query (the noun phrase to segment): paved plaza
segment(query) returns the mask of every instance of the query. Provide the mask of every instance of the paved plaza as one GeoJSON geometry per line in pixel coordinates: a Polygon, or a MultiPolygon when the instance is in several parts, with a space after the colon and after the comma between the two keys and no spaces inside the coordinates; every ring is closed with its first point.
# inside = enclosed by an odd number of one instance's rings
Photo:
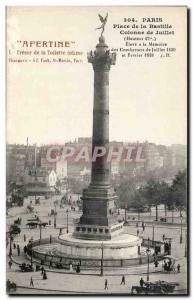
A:
{"type": "MultiPolygon", "coordinates": [[[[66,227],[67,223],[66,209],[69,209],[69,231],[73,232],[73,220],[79,217],[81,213],[76,207],[76,211],[70,211],[70,206],[66,206],[62,208],[56,206],[57,216],[57,225],[54,229],[54,216],[47,216],[53,208],[56,197],[41,201],[40,205],[34,205],[34,213],[28,214],[26,208],[29,203],[29,199],[26,199],[23,207],[15,207],[10,209],[7,219],[7,230],[17,217],[22,217],[21,230],[21,234],[15,237],[14,242],[20,246],[21,252],[19,257],[17,253],[17,249],[13,249],[13,264],[10,270],[8,264],[9,258],[7,258],[7,278],[16,283],[18,287],[16,293],[21,294],[25,293],[32,294],[83,293],[130,293],[131,289],[133,285],[139,285],[139,281],[142,276],[145,281],[147,272],[147,265],[132,266],[125,268],[104,270],[104,275],[100,276],[100,269],[82,270],[80,274],[66,270],[50,269],[46,266],[47,272],[47,280],[43,280],[40,271],[36,272],[30,272],[24,273],[20,271],[18,264],[28,260],[22,250],[24,246],[32,237],[34,240],[39,239],[40,233],[39,228],[34,229],[30,229],[26,226],[27,220],[34,217],[34,214],[38,215],[41,221],[51,221],[51,225],[42,230],[42,238],[59,235],[59,226],[66,227]],[[125,285],[120,285],[123,273],[125,276],[125,285]],[[106,278],[108,281],[108,289],[104,290],[104,284],[106,278]],[[33,278],[34,287],[30,287],[30,278],[33,278]],[[26,242],[24,242],[24,233],[26,236],[26,242]]],[[[187,284],[187,259],[185,256],[185,246],[186,228],[184,223],[182,230],[183,241],[180,245],[180,235],[181,229],[180,224],[163,224],[154,222],[154,239],[161,242],[163,234],[167,237],[172,239],[172,254],[176,259],[176,263],[181,265],[180,273],[163,273],[162,263],[161,261],[156,269],[153,263],[150,264],[150,281],[164,280],[170,282],[176,282],[180,284],[175,288],[175,293],[186,294],[187,284]]],[[[144,233],[140,225],[138,228],[134,225],[125,226],[124,229],[128,233],[136,235],[138,229],[141,236],[152,239],[153,229],[152,224],[148,223],[145,228],[144,233]]],[[[141,215],[141,219],[147,220],[148,214],[141,215]]],[[[124,217],[124,211],[121,209],[119,217],[124,217]]],[[[66,228],[64,228],[62,233],[66,233],[66,228]]],[[[9,251],[9,244],[7,247],[7,255],[9,251]]],[[[178,216],[176,212],[176,222],[178,216]]],[[[153,211],[152,218],[154,218],[153,211]]]]}

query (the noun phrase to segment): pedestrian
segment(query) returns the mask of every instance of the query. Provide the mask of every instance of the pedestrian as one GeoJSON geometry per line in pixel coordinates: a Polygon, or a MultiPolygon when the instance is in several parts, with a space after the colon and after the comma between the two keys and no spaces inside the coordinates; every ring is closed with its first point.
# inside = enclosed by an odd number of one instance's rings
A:
{"type": "Polygon", "coordinates": [[[26,235],[24,233],[24,242],[26,242],[26,235]]]}
{"type": "Polygon", "coordinates": [[[105,281],[105,287],[104,288],[105,290],[108,289],[108,282],[106,278],[105,281]]]}
{"type": "Polygon", "coordinates": [[[180,267],[181,267],[179,263],[177,266],[177,272],[180,273],[180,267]]]}
{"type": "Polygon", "coordinates": [[[13,248],[16,249],[16,245],[14,241],[13,246],[13,248]]]}
{"type": "Polygon", "coordinates": [[[71,262],[70,261],[69,268],[70,272],[73,272],[73,266],[71,262]]]}
{"type": "Polygon", "coordinates": [[[143,233],[145,229],[145,224],[143,224],[143,233]]]}
{"type": "Polygon", "coordinates": [[[49,265],[49,269],[52,268],[52,261],[50,261],[49,265]]]}
{"type": "Polygon", "coordinates": [[[139,229],[137,229],[137,236],[139,236],[139,229]]]}
{"type": "Polygon", "coordinates": [[[44,267],[42,266],[40,270],[41,270],[41,274],[43,277],[44,271],[44,267]]]}
{"type": "Polygon", "coordinates": [[[141,287],[143,287],[144,281],[142,277],[139,282],[141,287]]]}
{"type": "Polygon", "coordinates": [[[76,269],[76,273],[80,273],[80,267],[79,262],[76,269]]]}
{"type": "Polygon", "coordinates": [[[20,248],[18,244],[17,246],[17,253],[19,257],[20,255],[20,248]]]}
{"type": "Polygon", "coordinates": [[[24,250],[25,255],[27,252],[27,246],[25,245],[23,250],[24,250]]]}
{"type": "Polygon", "coordinates": [[[125,286],[125,276],[124,275],[122,276],[121,285],[124,284],[125,286]]]}
{"type": "Polygon", "coordinates": [[[9,268],[11,269],[12,265],[12,261],[10,260],[8,264],[9,264],[9,268]]]}
{"type": "Polygon", "coordinates": [[[30,286],[34,287],[33,280],[31,276],[30,282],[30,286]]]}
{"type": "Polygon", "coordinates": [[[43,280],[46,280],[47,278],[47,274],[45,270],[44,271],[43,276],[43,280]]]}
{"type": "Polygon", "coordinates": [[[159,261],[155,260],[154,264],[157,269],[159,263],[157,262],[159,261]]]}
{"type": "Polygon", "coordinates": [[[165,240],[165,235],[164,233],[162,237],[163,241],[165,240]]]}

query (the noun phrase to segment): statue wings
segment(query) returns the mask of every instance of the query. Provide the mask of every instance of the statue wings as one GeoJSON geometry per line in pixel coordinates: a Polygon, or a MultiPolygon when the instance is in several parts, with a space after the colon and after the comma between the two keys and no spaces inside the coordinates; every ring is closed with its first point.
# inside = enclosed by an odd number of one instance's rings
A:
{"type": "Polygon", "coordinates": [[[96,28],[97,29],[102,29],[101,35],[101,37],[104,31],[105,27],[108,17],[108,12],[104,18],[99,14],[98,15],[100,20],[102,24],[100,27],[96,28]]]}
{"type": "Polygon", "coordinates": [[[108,13],[107,13],[105,18],[103,18],[99,13],[98,15],[101,22],[101,23],[106,24],[108,16],[108,13]]]}

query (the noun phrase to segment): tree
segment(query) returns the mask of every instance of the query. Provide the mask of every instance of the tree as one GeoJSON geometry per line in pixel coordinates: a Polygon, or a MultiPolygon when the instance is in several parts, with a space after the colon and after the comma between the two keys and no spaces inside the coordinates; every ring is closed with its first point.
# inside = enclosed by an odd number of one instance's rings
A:
{"type": "Polygon", "coordinates": [[[164,204],[165,212],[165,216],[167,216],[167,208],[168,206],[171,207],[173,203],[172,204],[171,190],[170,186],[165,182],[163,181],[159,183],[158,187],[158,191],[160,199],[160,204],[164,204]]]}
{"type": "Polygon", "coordinates": [[[187,207],[187,174],[186,170],[183,171],[179,171],[177,175],[175,177],[172,184],[171,189],[171,194],[174,205],[181,210],[187,207]]]}
{"type": "Polygon", "coordinates": [[[118,198],[118,206],[122,208],[126,208],[124,207],[127,206],[127,208],[131,207],[131,203],[133,202],[133,198],[136,191],[136,187],[135,183],[131,180],[126,179],[122,179],[119,186],[117,190],[118,198]]]}

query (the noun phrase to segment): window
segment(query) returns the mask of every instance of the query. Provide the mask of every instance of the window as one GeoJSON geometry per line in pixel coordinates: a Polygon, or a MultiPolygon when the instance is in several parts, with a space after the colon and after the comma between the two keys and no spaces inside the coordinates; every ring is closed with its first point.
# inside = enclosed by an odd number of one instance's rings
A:
{"type": "Polygon", "coordinates": [[[85,226],[84,228],[83,226],[82,231],[85,232],[86,230],[85,226]]]}
{"type": "Polygon", "coordinates": [[[103,233],[103,229],[99,229],[99,232],[102,233],[103,233]]]}
{"type": "Polygon", "coordinates": [[[76,227],[76,231],[80,231],[80,227],[76,227]]]}
{"type": "Polygon", "coordinates": [[[105,229],[105,233],[108,233],[110,231],[107,229],[105,229]]]}
{"type": "Polygon", "coordinates": [[[87,228],[87,231],[90,232],[91,232],[91,228],[87,228]]]}
{"type": "Polygon", "coordinates": [[[97,228],[94,228],[93,231],[94,232],[96,233],[97,232],[97,228]]]}

